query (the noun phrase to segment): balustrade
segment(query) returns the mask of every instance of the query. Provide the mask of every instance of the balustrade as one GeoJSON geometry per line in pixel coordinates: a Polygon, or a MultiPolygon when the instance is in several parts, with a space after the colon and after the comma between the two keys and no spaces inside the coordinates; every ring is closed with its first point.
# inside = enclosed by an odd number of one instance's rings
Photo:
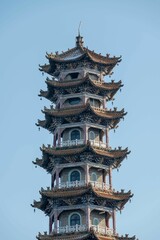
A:
{"type": "MultiPolygon", "coordinates": [[[[58,227],[56,232],[59,234],[65,233],[78,232],[82,232],[87,231],[88,227],[87,229],[87,225],[77,225],[71,226],[65,225],[67,226],[58,227]]],[[[113,234],[113,229],[108,228],[106,227],[102,227],[98,225],[91,225],[91,229],[96,232],[99,233],[104,234],[102,235],[107,235],[112,236],[113,234]]]]}
{"type": "MultiPolygon", "coordinates": [[[[70,182],[66,181],[68,182],[63,182],[59,184],[58,188],[60,189],[61,188],[65,188],[78,187],[85,186],[88,184],[84,181],[72,181],[70,182]]],[[[110,189],[110,186],[107,184],[103,182],[92,181],[89,182],[93,187],[98,188],[103,190],[107,190],[110,189]]]]}
{"type": "Polygon", "coordinates": [[[82,232],[87,230],[87,226],[85,225],[79,225],[71,226],[65,225],[67,226],[59,227],[57,229],[57,233],[65,233],[78,232],[82,232]]]}
{"type": "MultiPolygon", "coordinates": [[[[77,140],[73,140],[61,141],[59,145],[58,143],[56,146],[61,147],[66,147],[80,145],[85,144],[85,143],[84,139],[75,139],[77,140]]],[[[106,143],[101,142],[103,141],[89,140],[90,144],[93,146],[104,148],[108,147],[107,146],[106,143]]]]}
{"type": "Polygon", "coordinates": [[[102,227],[98,225],[92,225],[91,228],[92,229],[96,232],[106,235],[110,235],[109,236],[113,235],[113,229],[111,229],[106,227],[102,227]]]}

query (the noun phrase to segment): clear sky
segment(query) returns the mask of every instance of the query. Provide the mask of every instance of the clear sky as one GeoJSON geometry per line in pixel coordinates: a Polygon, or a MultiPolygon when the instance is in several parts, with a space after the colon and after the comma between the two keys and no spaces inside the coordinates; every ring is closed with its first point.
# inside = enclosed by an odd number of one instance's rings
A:
{"type": "MultiPolygon", "coordinates": [[[[131,237],[134,233],[140,240],[160,239],[160,223],[159,219],[160,211],[160,159],[159,155],[160,119],[160,26],[160,1],[152,0],[54,0],[29,0],[25,1],[19,0],[0,0],[0,79],[1,85],[0,101],[1,107],[0,130],[0,146],[1,152],[0,163],[0,187],[1,191],[0,206],[0,233],[1,239],[10,240],[33,240],[38,232],[48,231],[48,218],[40,211],[34,212],[30,205],[34,199],[38,200],[41,186],[45,187],[50,185],[50,177],[43,169],[33,167],[32,161],[37,157],[41,157],[40,146],[52,142],[52,136],[45,130],[38,131],[35,125],[38,119],[44,119],[41,111],[44,105],[49,106],[49,102],[45,100],[40,101],[38,94],[40,89],[46,89],[45,82],[46,75],[42,76],[37,65],[47,63],[45,56],[46,51],[50,52],[66,50],[74,46],[79,22],[82,21],[81,32],[84,38],[85,45],[96,52],[104,54],[109,53],[117,56],[122,55],[122,62],[115,69],[112,78],[117,81],[121,79],[124,84],[122,91],[117,94],[113,105],[119,109],[124,108],[128,113],[124,120],[120,123],[116,133],[110,133],[110,146],[115,147],[119,146],[128,147],[132,153],[123,162],[119,172],[115,171],[113,177],[113,185],[118,190],[123,189],[127,191],[131,189],[134,194],[132,202],[127,204],[121,214],[117,213],[117,231],[121,234],[129,233],[131,237]]],[[[106,78],[106,82],[112,79],[106,78]]]]}

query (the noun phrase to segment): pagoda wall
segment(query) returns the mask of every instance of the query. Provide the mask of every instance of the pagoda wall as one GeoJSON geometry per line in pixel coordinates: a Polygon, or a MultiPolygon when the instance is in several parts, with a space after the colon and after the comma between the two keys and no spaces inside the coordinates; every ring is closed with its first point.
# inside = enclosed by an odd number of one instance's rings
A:
{"type": "Polygon", "coordinates": [[[93,210],[91,213],[90,217],[91,221],[91,225],[95,225],[94,219],[96,218],[97,220],[98,218],[99,224],[98,223],[99,227],[103,227],[101,228],[106,227],[105,217],[105,213],[101,214],[100,213],[99,211],[93,210]]]}

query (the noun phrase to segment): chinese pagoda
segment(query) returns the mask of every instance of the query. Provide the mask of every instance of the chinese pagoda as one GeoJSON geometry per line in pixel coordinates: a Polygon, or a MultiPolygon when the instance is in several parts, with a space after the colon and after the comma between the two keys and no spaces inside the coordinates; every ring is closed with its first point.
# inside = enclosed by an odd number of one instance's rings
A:
{"type": "Polygon", "coordinates": [[[104,76],[110,76],[114,67],[121,61],[121,57],[110,57],[110,55],[103,56],[92,51],[84,47],[83,38],[79,34],[76,38],[76,46],[62,53],[46,54],[49,64],[40,66],[40,71],[47,73],[51,77],[46,79],[47,91],[41,90],[39,96],[50,100],[52,104],[49,108],[44,107],[43,111],[46,120],[38,120],[37,126],[47,129],[53,136],[53,144],[41,147],[42,155],[41,159],[37,159],[33,163],[45,169],[51,176],[51,186],[46,189],[41,188],[40,193],[41,197],[39,201],[34,201],[32,206],[41,210],[49,217],[49,232],[39,233],[37,240],[134,240],[135,236],[129,238],[128,234],[121,236],[116,232],[116,212],[122,210],[124,206],[130,199],[133,195],[131,192],[117,191],[112,187],[112,170],[119,168],[123,159],[125,159],[129,153],[128,149],[123,149],[119,147],[115,149],[110,148],[108,135],[110,130],[118,127],[118,123],[123,119],[126,113],[123,109],[119,111],[115,108],[112,110],[107,108],[107,101],[113,101],[116,93],[123,86],[121,81],[115,82],[105,82],[104,76]]]}

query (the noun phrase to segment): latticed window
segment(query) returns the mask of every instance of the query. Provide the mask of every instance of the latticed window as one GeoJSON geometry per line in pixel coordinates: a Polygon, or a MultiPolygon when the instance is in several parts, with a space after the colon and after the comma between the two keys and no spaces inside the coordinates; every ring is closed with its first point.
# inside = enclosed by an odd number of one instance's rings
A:
{"type": "Polygon", "coordinates": [[[81,224],[80,221],[80,215],[75,213],[71,215],[70,220],[70,226],[80,225],[81,224]]]}
{"type": "Polygon", "coordinates": [[[71,182],[74,181],[80,181],[80,172],[76,170],[75,170],[71,172],[70,176],[70,180],[71,182]]]}
{"type": "Polygon", "coordinates": [[[80,138],[80,131],[78,130],[73,130],[71,133],[71,140],[77,140],[75,139],[79,140],[80,138]]]}

